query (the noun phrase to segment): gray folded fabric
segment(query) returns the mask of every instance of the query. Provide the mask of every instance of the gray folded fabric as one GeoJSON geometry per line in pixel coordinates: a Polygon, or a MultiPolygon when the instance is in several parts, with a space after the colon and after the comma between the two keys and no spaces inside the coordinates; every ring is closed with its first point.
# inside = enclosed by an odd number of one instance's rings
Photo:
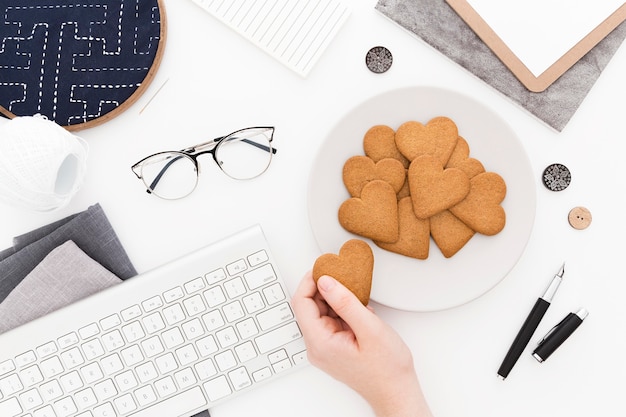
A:
{"type": "MultiPolygon", "coordinates": [[[[135,269],[100,205],[96,204],[84,211],[72,216],[16,238],[14,242],[13,253],[0,261],[0,302],[54,249],[70,239],[88,256],[121,279],[127,279],[137,274],[135,269]]],[[[1,252],[6,255],[8,250],[1,252]]]]}
{"type": "Polygon", "coordinates": [[[0,333],[4,332],[54,311],[64,306],[105,289],[122,281],[113,274],[85,254],[74,242],[70,240],[51,251],[8,295],[0,305],[0,333]]]}
{"type": "Polygon", "coordinates": [[[558,131],[562,131],[595,83],[601,73],[626,37],[626,21],[615,29],[543,92],[534,93],[527,89],[451,7],[443,0],[379,0],[375,8],[384,15],[422,39],[443,54],[513,100],[548,125],[558,131]]]}

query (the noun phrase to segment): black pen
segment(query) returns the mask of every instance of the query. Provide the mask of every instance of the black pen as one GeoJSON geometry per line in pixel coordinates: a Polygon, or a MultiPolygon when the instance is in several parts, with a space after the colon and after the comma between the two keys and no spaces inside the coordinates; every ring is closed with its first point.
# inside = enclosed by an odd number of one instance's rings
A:
{"type": "Polygon", "coordinates": [[[575,313],[570,313],[547,333],[533,352],[533,356],[537,361],[542,362],[546,360],[580,325],[587,316],[588,312],[586,309],[582,308],[575,313]]]}
{"type": "Polygon", "coordinates": [[[498,376],[504,380],[508,375],[516,362],[527,345],[548,308],[562,280],[564,273],[564,263],[558,272],[553,278],[542,296],[538,298],[535,304],[519,331],[507,353],[498,371],[498,376]]]}

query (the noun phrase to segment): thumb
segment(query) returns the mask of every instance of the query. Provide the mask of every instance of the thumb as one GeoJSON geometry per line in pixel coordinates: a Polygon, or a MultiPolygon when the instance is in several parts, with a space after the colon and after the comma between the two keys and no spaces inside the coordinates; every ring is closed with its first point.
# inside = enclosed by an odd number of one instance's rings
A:
{"type": "Polygon", "coordinates": [[[355,333],[364,328],[371,319],[374,314],[368,308],[364,306],[352,292],[337,280],[327,275],[324,275],[319,278],[317,283],[319,291],[327,303],[335,312],[335,313],[345,321],[355,333]]]}

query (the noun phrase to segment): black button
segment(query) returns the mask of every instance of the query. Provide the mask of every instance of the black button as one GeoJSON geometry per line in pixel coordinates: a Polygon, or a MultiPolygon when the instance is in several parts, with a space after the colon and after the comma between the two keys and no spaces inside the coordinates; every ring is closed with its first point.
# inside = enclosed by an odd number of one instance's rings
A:
{"type": "Polygon", "coordinates": [[[568,168],[561,164],[556,163],[546,167],[543,172],[542,179],[543,183],[549,190],[554,191],[561,191],[565,189],[570,185],[571,181],[571,174],[568,168]]]}
{"type": "Polygon", "coordinates": [[[393,61],[393,57],[391,53],[387,48],[380,46],[376,46],[369,50],[366,56],[366,64],[369,70],[375,73],[383,73],[387,71],[391,66],[393,61]]]}

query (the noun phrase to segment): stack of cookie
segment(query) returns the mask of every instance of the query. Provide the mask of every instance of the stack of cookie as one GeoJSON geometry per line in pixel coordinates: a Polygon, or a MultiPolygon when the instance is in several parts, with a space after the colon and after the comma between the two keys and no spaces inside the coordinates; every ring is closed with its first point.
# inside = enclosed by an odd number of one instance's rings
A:
{"type": "Polygon", "coordinates": [[[436,117],[425,124],[415,121],[404,122],[397,130],[385,125],[377,125],[368,130],[363,139],[364,155],[353,156],[344,163],[343,181],[351,197],[341,204],[338,215],[340,224],[349,232],[368,238],[383,249],[418,259],[429,258],[430,236],[446,258],[453,256],[477,233],[490,236],[498,233],[505,227],[506,215],[501,203],[506,196],[506,185],[502,177],[496,173],[486,171],[482,163],[471,156],[468,142],[460,136],[455,122],[448,117],[436,117]]]}

